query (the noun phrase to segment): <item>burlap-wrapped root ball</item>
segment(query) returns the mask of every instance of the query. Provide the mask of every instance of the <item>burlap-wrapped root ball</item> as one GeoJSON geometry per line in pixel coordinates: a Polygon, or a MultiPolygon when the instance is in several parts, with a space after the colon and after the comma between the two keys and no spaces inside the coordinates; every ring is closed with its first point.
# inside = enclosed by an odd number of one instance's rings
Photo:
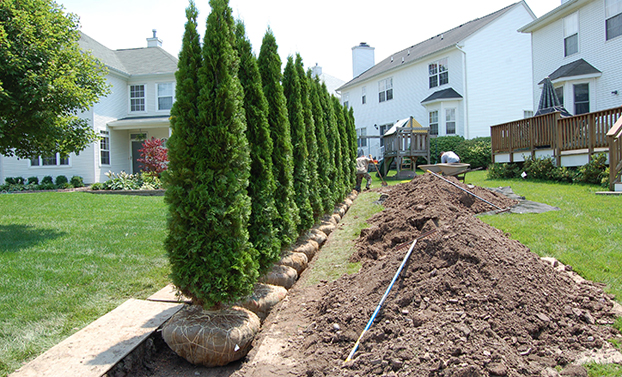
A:
{"type": "Polygon", "coordinates": [[[350,198],[347,198],[344,200],[344,204],[349,208],[353,203],[353,202],[350,198]]]}
{"type": "Polygon", "coordinates": [[[339,215],[342,219],[346,212],[346,207],[342,205],[337,205],[336,207],[335,205],[334,213],[340,214],[339,215]]]}
{"type": "Polygon", "coordinates": [[[274,265],[272,269],[266,274],[260,277],[259,282],[267,284],[275,285],[283,287],[286,289],[292,288],[298,277],[297,271],[293,268],[288,266],[280,265],[274,265]]]}
{"type": "MultiPolygon", "coordinates": [[[[319,249],[319,243],[312,239],[306,239],[308,240],[304,243],[298,246],[294,249],[294,252],[306,254],[307,258],[308,261],[312,260],[315,255],[319,249]]],[[[324,239],[326,238],[325,234],[321,232],[318,232],[324,235],[324,239]]]]}
{"type": "Polygon", "coordinates": [[[334,223],[324,221],[321,224],[318,228],[319,230],[327,235],[328,235],[334,231],[336,227],[334,223]]]}
{"type": "Polygon", "coordinates": [[[294,268],[299,276],[306,269],[308,265],[308,259],[306,254],[297,252],[289,252],[288,250],[285,254],[277,264],[287,266],[294,268]]]}
{"type": "Polygon", "coordinates": [[[307,239],[313,240],[318,243],[319,246],[323,245],[324,241],[325,242],[327,238],[327,234],[321,231],[317,228],[314,228],[309,231],[307,235],[307,239]]]}
{"type": "Polygon", "coordinates": [[[329,222],[335,225],[337,225],[341,219],[341,218],[338,214],[334,213],[331,215],[326,215],[322,217],[322,222],[329,222]]]}
{"type": "Polygon", "coordinates": [[[252,341],[260,328],[260,320],[256,314],[244,308],[238,307],[211,311],[205,310],[199,305],[190,305],[178,312],[163,326],[162,335],[165,341],[172,350],[192,364],[203,365],[209,367],[222,366],[242,358],[250,351],[252,341]]]}
{"type": "Polygon", "coordinates": [[[288,291],[284,288],[285,287],[259,283],[255,285],[253,293],[242,301],[240,305],[256,314],[262,322],[265,319],[273,307],[284,298],[286,297],[288,291]]]}

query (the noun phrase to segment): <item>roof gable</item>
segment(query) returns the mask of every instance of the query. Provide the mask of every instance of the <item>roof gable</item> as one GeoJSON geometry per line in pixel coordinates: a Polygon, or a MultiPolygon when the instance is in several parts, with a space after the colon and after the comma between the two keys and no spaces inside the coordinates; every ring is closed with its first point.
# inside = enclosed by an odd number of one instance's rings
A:
{"type": "Polygon", "coordinates": [[[345,84],[338,90],[351,86],[363,81],[391,70],[417,61],[427,56],[455,46],[500,17],[519,4],[520,2],[508,6],[486,16],[473,20],[432,37],[419,43],[393,54],[345,84]]]}
{"type": "Polygon", "coordinates": [[[460,99],[464,97],[458,93],[452,88],[449,88],[435,92],[422,101],[421,100],[422,105],[424,103],[431,102],[439,100],[460,99]]]}
{"type": "MultiPolygon", "coordinates": [[[[575,61],[562,66],[557,69],[552,73],[548,76],[551,81],[554,81],[561,78],[581,76],[585,75],[598,74],[603,73],[582,58],[575,61]]],[[[537,84],[543,84],[546,79],[544,79],[537,84]]]]}

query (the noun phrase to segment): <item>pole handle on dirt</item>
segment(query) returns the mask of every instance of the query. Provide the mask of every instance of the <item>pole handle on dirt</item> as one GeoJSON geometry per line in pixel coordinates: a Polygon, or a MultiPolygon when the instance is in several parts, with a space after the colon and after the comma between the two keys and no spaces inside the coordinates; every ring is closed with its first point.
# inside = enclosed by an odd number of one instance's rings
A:
{"type": "Polygon", "coordinates": [[[432,230],[422,235],[414,240],[391,282],[380,301],[371,317],[366,326],[360,335],[355,344],[353,348],[348,356],[345,361],[346,362],[350,361],[357,350],[359,346],[360,342],[364,335],[371,326],[393,286],[396,281],[409,258],[418,240],[433,234],[437,230],[432,230]]]}
{"type": "Polygon", "coordinates": [[[379,170],[379,169],[376,163],[374,162],[373,162],[377,172],[382,181],[382,186],[388,186],[388,184],[387,184],[379,170]]]}
{"type": "Polygon", "coordinates": [[[502,210],[503,209],[499,207],[486,200],[467,190],[454,183],[435,173],[429,170],[425,170],[429,173],[445,181],[450,184],[467,193],[498,209],[498,210],[502,210]]]}

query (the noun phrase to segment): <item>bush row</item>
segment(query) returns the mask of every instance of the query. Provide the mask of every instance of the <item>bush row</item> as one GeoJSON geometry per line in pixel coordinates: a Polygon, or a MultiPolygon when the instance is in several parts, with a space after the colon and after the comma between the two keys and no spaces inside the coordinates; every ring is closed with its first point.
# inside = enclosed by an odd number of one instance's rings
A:
{"type": "Polygon", "coordinates": [[[593,155],[589,163],[578,168],[560,167],[555,165],[555,160],[551,157],[534,158],[530,157],[526,158],[524,162],[511,163],[491,164],[488,169],[488,178],[494,179],[497,178],[504,179],[521,177],[525,179],[554,181],[574,183],[588,183],[600,185],[607,188],[609,184],[609,169],[606,163],[607,156],[604,152],[596,155],[593,155]]]}
{"type": "Polygon", "coordinates": [[[461,162],[470,164],[472,169],[479,168],[487,168],[491,163],[491,137],[482,137],[471,139],[465,139],[461,136],[443,136],[430,139],[430,148],[431,164],[440,163],[440,153],[444,151],[453,151],[460,156],[461,162]]]}
{"type": "Polygon", "coordinates": [[[162,189],[162,183],[158,176],[158,174],[154,172],[145,172],[133,174],[129,174],[123,171],[117,174],[109,171],[106,175],[109,179],[105,182],[101,183],[94,183],[91,187],[92,190],[147,190],[162,189]]]}
{"type": "Polygon", "coordinates": [[[10,192],[21,191],[51,190],[84,187],[83,178],[79,176],[73,176],[70,181],[65,175],[59,175],[54,180],[52,176],[45,176],[40,183],[38,177],[34,176],[28,178],[27,180],[22,177],[9,177],[5,178],[5,184],[0,186],[0,191],[6,191],[10,192]]]}

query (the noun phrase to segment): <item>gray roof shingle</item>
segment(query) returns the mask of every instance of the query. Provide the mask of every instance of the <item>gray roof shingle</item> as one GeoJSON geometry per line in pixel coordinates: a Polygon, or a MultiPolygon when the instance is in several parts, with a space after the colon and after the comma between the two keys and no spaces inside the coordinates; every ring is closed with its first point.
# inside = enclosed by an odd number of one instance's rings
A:
{"type": "Polygon", "coordinates": [[[449,88],[435,92],[422,101],[420,102],[423,103],[430,102],[435,100],[446,99],[459,99],[464,97],[458,93],[452,88],[449,88]]]}
{"type": "MultiPolygon", "coordinates": [[[[584,75],[602,73],[602,72],[593,66],[582,58],[572,62],[561,66],[549,75],[549,79],[553,81],[560,78],[569,77],[580,76],[584,75]]],[[[543,84],[546,79],[544,79],[538,83],[543,84]]]]}
{"type": "Polygon", "coordinates": [[[177,69],[177,59],[160,47],[126,49],[118,50],[112,50],[104,46],[82,32],[79,44],[83,50],[89,51],[107,66],[112,69],[128,75],[140,75],[151,74],[174,73],[177,69]]]}
{"type": "Polygon", "coordinates": [[[454,46],[465,39],[503,15],[521,2],[519,2],[506,7],[486,16],[473,20],[430,38],[396,53],[388,57],[343,85],[338,90],[346,88],[385,72],[416,61],[432,54],[454,46]]]}

